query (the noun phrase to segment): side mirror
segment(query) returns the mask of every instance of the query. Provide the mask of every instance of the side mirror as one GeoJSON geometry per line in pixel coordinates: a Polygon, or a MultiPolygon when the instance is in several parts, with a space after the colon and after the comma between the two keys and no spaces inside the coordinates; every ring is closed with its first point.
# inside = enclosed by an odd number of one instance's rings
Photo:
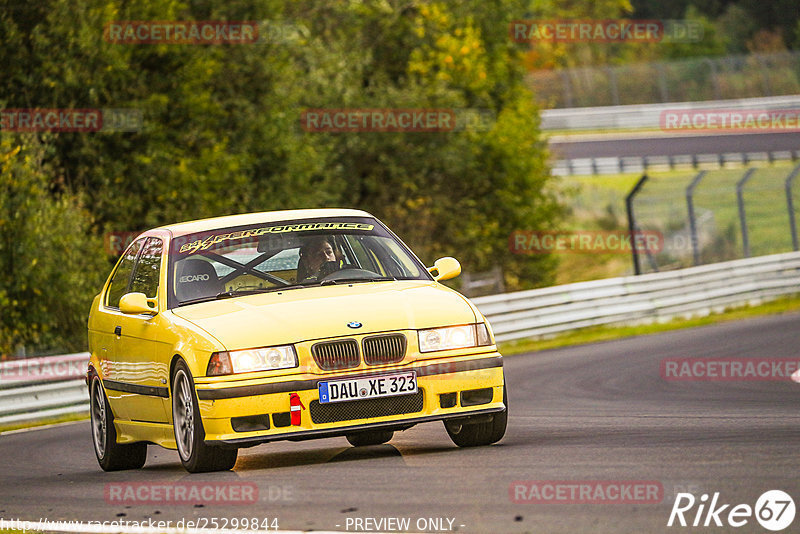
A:
{"type": "Polygon", "coordinates": [[[135,292],[126,294],[120,299],[119,307],[121,312],[125,314],[144,314],[155,315],[158,311],[156,298],[148,299],[144,293],[135,292]]]}
{"type": "Polygon", "coordinates": [[[441,281],[451,279],[457,276],[461,273],[461,267],[459,262],[455,258],[449,257],[444,257],[436,260],[433,267],[429,267],[428,270],[433,276],[436,281],[441,281]]]}

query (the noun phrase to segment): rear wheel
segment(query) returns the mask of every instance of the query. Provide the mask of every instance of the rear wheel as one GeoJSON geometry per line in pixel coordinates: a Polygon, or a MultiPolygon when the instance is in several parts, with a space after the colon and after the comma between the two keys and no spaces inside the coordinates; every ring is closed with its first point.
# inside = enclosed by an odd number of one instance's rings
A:
{"type": "Polygon", "coordinates": [[[366,431],[357,433],[347,434],[346,437],[347,441],[352,445],[356,447],[363,446],[384,444],[391,440],[393,436],[394,431],[366,431]]]}
{"type": "Polygon", "coordinates": [[[503,396],[503,400],[506,407],[505,411],[493,414],[488,421],[481,420],[487,416],[476,416],[453,420],[445,420],[444,424],[448,434],[453,442],[460,447],[469,447],[489,445],[498,441],[504,436],[507,427],[508,405],[506,390],[504,385],[503,396]],[[478,419],[480,422],[470,422],[471,419],[478,419]]]}
{"type": "Polygon", "coordinates": [[[173,379],[172,398],[172,404],[173,424],[176,442],[181,462],[186,470],[193,473],[229,470],[235,465],[238,454],[238,449],[234,448],[229,449],[206,445],[204,441],[205,435],[192,380],[187,365],[182,360],[177,363],[173,379]]]}
{"type": "Polygon", "coordinates": [[[111,471],[133,469],[139,469],[145,464],[147,453],[147,444],[142,442],[127,444],[118,444],[114,421],[114,417],[98,376],[94,374],[91,380],[90,401],[90,409],[93,445],[99,465],[104,471],[111,471]]]}

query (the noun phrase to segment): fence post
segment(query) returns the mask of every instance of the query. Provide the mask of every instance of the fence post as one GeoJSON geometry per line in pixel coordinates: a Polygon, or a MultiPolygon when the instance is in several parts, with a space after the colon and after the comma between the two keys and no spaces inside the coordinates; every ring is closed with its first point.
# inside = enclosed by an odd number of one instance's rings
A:
{"type": "MultiPolygon", "coordinates": [[[[631,238],[631,242],[636,243],[635,238],[636,226],[633,205],[634,198],[647,180],[648,178],[647,174],[643,174],[626,197],[626,205],[628,220],[629,231],[631,238]]],[[[641,274],[641,268],[637,248],[636,246],[632,246],[632,255],[635,275],[641,274]]]]}
{"type": "Polygon", "coordinates": [[[687,208],[690,230],[690,238],[692,246],[693,256],[693,263],[696,267],[700,263],[698,239],[693,201],[693,197],[694,191],[707,172],[706,170],[701,170],[694,178],[690,184],[686,189],[686,194],[687,208]]]}
{"type": "Polygon", "coordinates": [[[792,194],[792,186],[794,180],[800,171],[800,164],[798,164],[788,176],[785,182],[785,187],[789,219],[793,246],[793,250],[797,251],[800,250],[798,243],[798,236],[792,194]]]}
{"type": "Polygon", "coordinates": [[[745,258],[750,258],[750,253],[749,238],[748,234],[745,209],[743,195],[743,190],[747,182],[756,170],[755,168],[750,168],[745,173],[742,178],[738,181],[736,189],[738,208],[740,220],[743,243],[743,252],[745,258]]]}

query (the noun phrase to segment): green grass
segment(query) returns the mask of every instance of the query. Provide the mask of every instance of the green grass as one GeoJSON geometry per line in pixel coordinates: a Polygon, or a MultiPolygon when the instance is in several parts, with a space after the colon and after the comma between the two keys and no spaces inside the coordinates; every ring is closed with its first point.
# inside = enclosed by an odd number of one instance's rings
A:
{"type": "Polygon", "coordinates": [[[689,319],[675,319],[669,322],[637,325],[633,326],[605,326],[586,328],[545,339],[529,339],[500,343],[499,350],[504,355],[509,355],[618,339],[651,334],[680,329],[696,327],[765,315],[772,315],[800,311],[800,296],[791,296],[777,299],[760,305],[729,308],[723,312],[689,319]]]}
{"type": "Polygon", "coordinates": [[[594,129],[579,129],[557,130],[542,130],[542,133],[546,136],[577,136],[584,135],[607,134],[611,134],[615,135],[633,133],[663,133],[662,128],[644,127],[639,128],[616,128],[594,129]]]}
{"type": "MultiPolygon", "coordinates": [[[[736,183],[744,175],[745,167],[731,167],[709,171],[695,192],[694,204],[697,217],[702,219],[699,229],[700,242],[706,246],[701,258],[702,264],[744,257],[736,194],[736,183]]],[[[744,197],[752,257],[790,251],[792,247],[783,183],[796,164],[792,162],[777,162],[772,165],[760,165],[746,187],[744,197]]],[[[604,229],[625,230],[628,224],[625,198],[641,176],[641,173],[562,178],[564,201],[570,208],[570,215],[564,228],[589,230],[604,229]]],[[[662,231],[668,239],[676,232],[686,233],[688,214],[685,192],[686,188],[699,171],[691,169],[648,172],[650,178],[637,197],[634,205],[637,221],[642,229],[662,231]]],[[[560,268],[556,279],[558,284],[622,276],[632,274],[632,262],[630,256],[608,255],[564,254],[560,259],[560,268]]],[[[674,258],[658,257],[662,269],[685,267],[691,264],[690,250],[680,250],[674,258]]],[[[795,184],[795,211],[800,210],[800,179],[795,184]]]]}
{"type": "Polygon", "coordinates": [[[6,432],[19,429],[50,425],[75,421],[80,421],[89,419],[88,413],[86,414],[77,413],[30,422],[23,422],[4,425],[0,425],[0,433],[6,432]]]}
{"type": "MultiPolygon", "coordinates": [[[[573,208],[596,213],[604,213],[609,203],[616,212],[625,214],[625,198],[640,177],[641,173],[622,174],[600,175],[581,177],[576,176],[563,178],[562,183],[566,188],[574,193],[566,199],[573,208]]],[[[709,209],[714,208],[720,194],[734,199],[733,205],[723,214],[726,220],[737,216],[735,201],[737,180],[745,173],[745,168],[724,168],[716,170],[710,170],[696,191],[696,204],[704,204],[709,209]]],[[[699,171],[691,169],[682,170],[654,171],[648,172],[649,180],[639,194],[639,198],[651,197],[663,199],[665,205],[672,201],[685,202],[685,188],[699,171]]],[[[749,205],[758,205],[762,197],[758,193],[768,190],[778,192],[778,197],[783,198],[783,181],[795,166],[794,162],[777,162],[773,164],[760,166],[746,188],[745,197],[749,205]]],[[[770,201],[769,205],[776,207],[770,201]]]]}

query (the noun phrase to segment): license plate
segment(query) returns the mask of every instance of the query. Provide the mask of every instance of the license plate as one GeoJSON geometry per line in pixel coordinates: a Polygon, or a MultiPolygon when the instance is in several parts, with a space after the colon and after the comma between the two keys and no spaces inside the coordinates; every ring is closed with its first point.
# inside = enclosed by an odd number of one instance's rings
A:
{"type": "Polygon", "coordinates": [[[319,403],[328,403],[412,394],[417,392],[416,372],[410,371],[405,373],[343,380],[320,382],[318,385],[319,403]]]}

